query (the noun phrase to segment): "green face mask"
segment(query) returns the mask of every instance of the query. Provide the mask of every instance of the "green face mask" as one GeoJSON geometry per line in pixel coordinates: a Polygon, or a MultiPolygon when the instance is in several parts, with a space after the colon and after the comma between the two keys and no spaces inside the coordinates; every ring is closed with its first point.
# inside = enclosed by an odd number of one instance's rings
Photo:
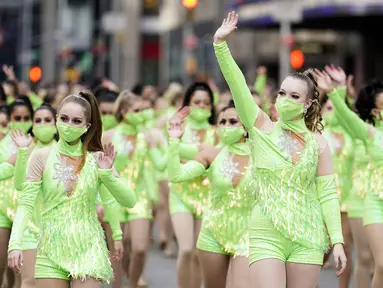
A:
{"type": "Polygon", "coordinates": [[[114,115],[103,115],[102,118],[103,127],[104,131],[110,130],[116,126],[117,126],[118,122],[114,115]]]}
{"type": "Polygon", "coordinates": [[[190,110],[190,115],[189,113],[190,118],[191,118],[196,121],[199,122],[207,121],[211,116],[211,112],[212,111],[201,108],[199,108],[191,107],[190,110]]]}
{"type": "Polygon", "coordinates": [[[37,139],[43,143],[48,143],[53,140],[54,136],[57,132],[56,126],[52,125],[37,125],[39,126],[34,126],[32,131],[34,135],[37,139]]]}
{"type": "Polygon", "coordinates": [[[125,120],[126,120],[131,124],[134,126],[140,125],[141,124],[145,122],[144,112],[137,112],[135,113],[126,113],[125,116],[125,120]]]}
{"type": "Polygon", "coordinates": [[[297,103],[290,99],[286,98],[278,98],[276,102],[276,108],[279,116],[282,121],[289,121],[299,117],[299,116],[303,116],[304,110],[304,104],[302,103],[297,103]]]}
{"type": "Polygon", "coordinates": [[[26,134],[32,126],[32,122],[31,121],[23,122],[14,122],[10,121],[8,125],[10,129],[18,129],[23,131],[25,135],[26,134]]]}
{"type": "Polygon", "coordinates": [[[146,121],[150,121],[154,119],[154,110],[152,109],[147,109],[142,112],[144,116],[144,120],[146,121]]]}
{"type": "Polygon", "coordinates": [[[326,125],[334,127],[334,126],[338,126],[338,121],[335,113],[333,112],[326,112],[322,114],[323,118],[323,119],[326,125]]]}
{"type": "Polygon", "coordinates": [[[67,142],[72,142],[80,138],[83,134],[87,132],[88,128],[87,130],[86,126],[80,127],[75,127],[67,124],[60,121],[58,121],[56,125],[57,125],[57,129],[59,133],[60,138],[67,142]]]}
{"type": "Polygon", "coordinates": [[[216,130],[223,144],[227,145],[231,145],[237,143],[245,134],[245,130],[243,126],[239,126],[241,127],[222,127],[216,130]]]}
{"type": "Polygon", "coordinates": [[[0,128],[0,134],[7,134],[9,132],[9,128],[0,128]]]}

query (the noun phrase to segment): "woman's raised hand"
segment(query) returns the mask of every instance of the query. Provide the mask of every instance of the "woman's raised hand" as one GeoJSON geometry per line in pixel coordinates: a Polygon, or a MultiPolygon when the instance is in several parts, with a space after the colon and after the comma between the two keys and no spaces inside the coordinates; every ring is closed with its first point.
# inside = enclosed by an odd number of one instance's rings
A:
{"type": "Polygon", "coordinates": [[[238,15],[234,12],[230,12],[227,17],[227,18],[223,20],[221,27],[219,27],[214,36],[214,44],[218,44],[225,41],[232,32],[237,29],[238,17],[238,15]]]}
{"type": "Polygon", "coordinates": [[[327,65],[325,66],[325,70],[330,77],[335,81],[338,86],[346,86],[346,81],[347,77],[345,72],[344,71],[341,67],[335,67],[332,63],[331,65],[327,65]]]}
{"type": "Polygon", "coordinates": [[[183,125],[185,118],[189,115],[190,111],[189,107],[184,107],[179,110],[169,119],[169,123],[168,134],[170,138],[179,139],[181,138],[184,132],[183,125]]]}
{"type": "Polygon", "coordinates": [[[18,148],[24,148],[29,147],[32,141],[32,138],[30,134],[29,134],[26,136],[21,130],[14,129],[11,133],[11,137],[14,142],[18,148]]]}
{"type": "Polygon", "coordinates": [[[317,78],[318,88],[328,94],[329,93],[330,93],[334,90],[335,86],[331,78],[325,71],[321,71],[317,69],[315,69],[315,71],[317,78]]]}
{"type": "Polygon", "coordinates": [[[100,169],[111,169],[113,165],[115,158],[117,154],[114,149],[114,145],[111,143],[108,144],[104,146],[104,152],[100,153],[99,156],[98,161],[98,165],[100,169]]]}

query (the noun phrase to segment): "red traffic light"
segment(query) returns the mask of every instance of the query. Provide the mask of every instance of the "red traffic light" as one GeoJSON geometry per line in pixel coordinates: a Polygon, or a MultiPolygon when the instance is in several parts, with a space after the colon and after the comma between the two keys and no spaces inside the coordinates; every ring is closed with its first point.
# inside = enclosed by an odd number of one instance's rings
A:
{"type": "Polygon", "coordinates": [[[42,71],[40,67],[36,66],[34,67],[32,67],[29,72],[29,76],[30,80],[31,81],[35,83],[36,83],[41,80],[42,75],[42,71]]]}
{"type": "Polygon", "coordinates": [[[185,8],[190,9],[194,9],[198,4],[198,0],[182,0],[182,3],[185,8]]]}
{"type": "Polygon", "coordinates": [[[305,60],[303,52],[299,50],[292,50],[290,54],[290,63],[293,69],[298,69],[302,68],[303,65],[305,60]]]}

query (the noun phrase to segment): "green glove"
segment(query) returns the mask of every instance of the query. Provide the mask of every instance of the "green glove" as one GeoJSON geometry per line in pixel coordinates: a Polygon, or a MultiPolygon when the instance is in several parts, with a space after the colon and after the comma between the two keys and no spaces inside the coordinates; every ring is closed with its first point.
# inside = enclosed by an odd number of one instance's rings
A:
{"type": "Polygon", "coordinates": [[[328,175],[326,176],[321,176],[316,178],[316,183],[318,200],[321,206],[322,213],[330,238],[332,246],[339,243],[344,243],[343,240],[340,211],[339,201],[336,190],[336,186],[335,179],[334,175],[328,175]]]}
{"type": "Polygon", "coordinates": [[[368,126],[359,116],[349,109],[344,100],[346,96],[346,87],[342,87],[333,90],[328,96],[332,101],[334,105],[336,115],[339,120],[340,124],[345,130],[352,138],[357,138],[365,142],[367,140],[368,130],[368,126]]]}
{"type": "Polygon", "coordinates": [[[112,169],[98,169],[98,173],[103,185],[105,185],[106,189],[110,192],[117,201],[119,203],[124,207],[131,208],[135,205],[136,201],[136,196],[134,192],[128,183],[124,178],[116,177],[113,173],[112,169]]]}
{"type": "Polygon", "coordinates": [[[102,184],[100,187],[100,194],[99,194],[102,200],[102,204],[104,208],[105,214],[106,219],[108,220],[112,231],[112,236],[113,240],[122,240],[122,237],[123,233],[121,229],[119,218],[119,212],[121,208],[121,207],[117,202],[116,200],[104,185],[102,184]]]}
{"type": "Polygon", "coordinates": [[[231,54],[226,42],[223,42],[219,44],[214,44],[215,53],[222,73],[224,77],[230,88],[237,111],[240,119],[246,128],[251,129],[254,125],[258,116],[259,112],[259,108],[255,102],[248,88],[245,77],[236,63],[231,54]]]}
{"type": "Polygon", "coordinates": [[[204,166],[199,162],[192,160],[186,163],[181,165],[179,153],[180,143],[179,139],[169,138],[168,157],[168,174],[170,182],[175,183],[181,182],[193,179],[202,175],[206,170],[204,166]]]}
{"type": "Polygon", "coordinates": [[[26,147],[24,148],[19,148],[17,152],[17,158],[15,166],[14,183],[14,188],[19,191],[22,191],[23,187],[23,185],[25,182],[27,172],[28,152],[28,148],[26,147]]]}

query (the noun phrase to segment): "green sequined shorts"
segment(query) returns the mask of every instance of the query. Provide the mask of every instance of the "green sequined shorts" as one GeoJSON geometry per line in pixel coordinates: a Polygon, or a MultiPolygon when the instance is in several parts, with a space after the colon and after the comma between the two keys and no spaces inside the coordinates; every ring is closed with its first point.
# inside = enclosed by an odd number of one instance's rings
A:
{"type": "Polygon", "coordinates": [[[349,218],[363,218],[364,210],[364,198],[362,198],[358,195],[350,195],[349,199],[347,201],[347,213],[349,218]]]}
{"type": "Polygon", "coordinates": [[[372,193],[367,193],[366,196],[364,204],[364,209],[363,222],[364,226],[372,224],[383,224],[383,199],[380,199],[376,194],[372,193]]]}
{"type": "Polygon", "coordinates": [[[38,252],[36,259],[35,273],[35,277],[36,279],[41,278],[54,279],[71,280],[69,275],[70,273],[61,268],[57,267],[49,258],[44,255],[40,255],[38,252]]]}
{"type": "Polygon", "coordinates": [[[12,225],[12,221],[9,218],[2,214],[0,214],[0,228],[6,228],[11,229],[12,225]]]}
{"type": "Polygon", "coordinates": [[[172,215],[178,213],[188,213],[192,214],[193,218],[196,219],[202,219],[202,215],[191,206],[186,204],[176,192],[170,191],[169,200],[169,206],[170,214],[172,215]]]}
{"type": "Polygon", "coordinates": [[[282,235],[262,212],[260,206],[256,205],[253,210],[251,218],[249,235],[250,233],[250,248],[249,265],[257,261],[268,259],[277,259],[283,262],[322,265],[323,263],[324,252],[320,250],[312,248],[308,248],[293,242],[282,235]]]}

